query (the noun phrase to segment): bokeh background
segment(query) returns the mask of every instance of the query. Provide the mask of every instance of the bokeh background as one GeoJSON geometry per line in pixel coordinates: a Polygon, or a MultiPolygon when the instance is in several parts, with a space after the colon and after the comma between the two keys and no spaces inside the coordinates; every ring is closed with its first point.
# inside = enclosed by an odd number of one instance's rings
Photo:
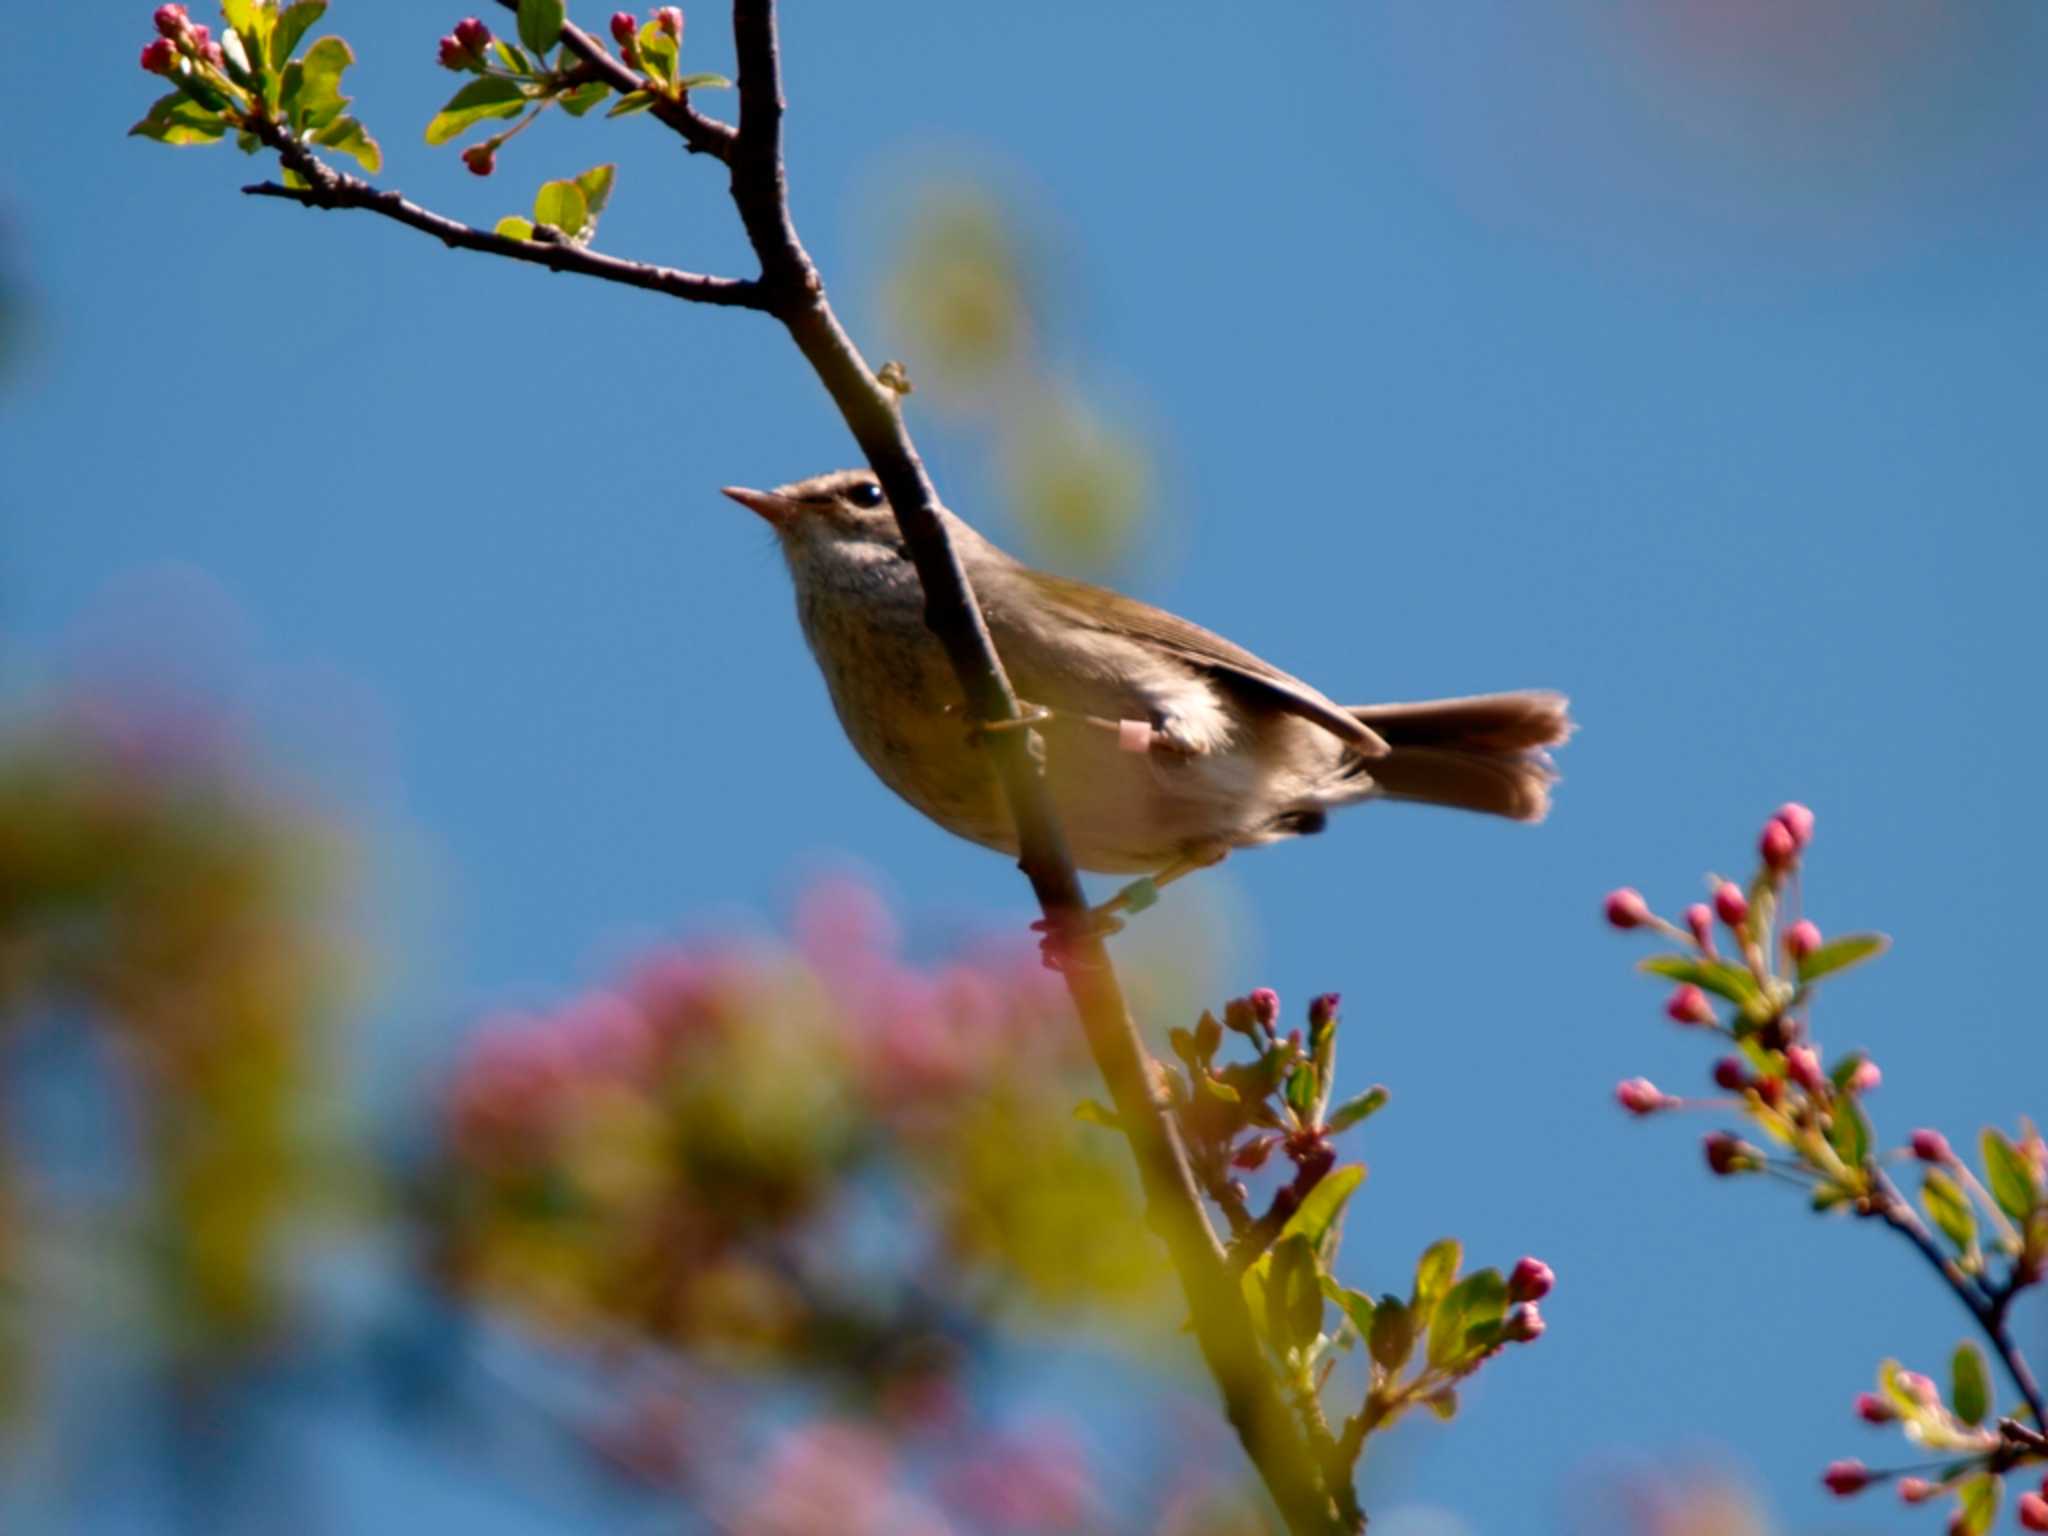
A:
{"type": "MultiPolygon", "coordinates": [[[[391,225],[237,198],[255,163],[121,137],[155,92],[134,66],[146,5],[50,9],[0,54],[5,372],[0,377],[0,671],[8,706],[5,861],[6,986],[0,1529],[38,1531],[829,1529],[865,1509],[877,1530],[1198,1529],[1234,1466],[1112,1210],[1034,1216],[1009,1158],[970,1154],[992,1085],[1036,1084],[1028,1165],[1113,1189],[1120,1164],[1063,1118],[1086,1084],[1006,949],[1030,914],[1014,870],[926,825],[874,783],[842,741],[800,639],[768,534],[714,492],[840,466],[852,452],[827,400],[770,325],[450,253],[391,225]],[[636,1142],[635,1060],[679,1037],[714,1102],[756,1106],[739,1168],[636,1142]],[[691,1308],[650,1314],[607,1225],[560,1230],[566,1177],[575,1212],[722,1211],[691,1308]],[[887,1025],[930,1015],[995,1046],[938,1070],[887,1025]],[[1064,1293],[1045,1253],[1104,1255],[1109,1299],[1064,1293]],[[679,1031],[650,1040],[604,1015],[622,995],[679,1031]]],[[[1818,1033],[1882,1063],[1881,1128],[1974,1126],[2047,1107],[2037,985],[2043,436],[2048,16],[2019,2],[1296,4],[788,7],[789,152],[799,225],[870,356],[909,365],[912,422],[950,504],[1031,558],[1167,603],[1356,700],[1536,684],[1569,689],[1581,721],[1555,815],[1540,831],[1383,809],[1177,888],[1124,939],[1153,1032],[1250,985],[1347,995],[1346,1075],[1390,1084],[1342,1263],[1348,1283],[1386,1290],[1446,1231],[1495,1263],[1538,1252],[1560,1273],[1546,1340],[1485,1373],[1453,1426],[1409,1425],[1373,1450],[1364,1490],[1382,1536],[1627,1530],[1910,1531],[1937,1517],[1820,1491],[1825,1459],[1887,1454],[1847,1412],[1883,1354],[1930,1366],[1961,1336],[1953,1305],[1901,1247],[1764,1187],[1708,1179],[1690,1125],[1626,1122],[1608,1098],[1619,1076],[1702,1083],[1707,1063],[1596,919],[1601,892],[1626,880],[1673,909],[1789,795],[1820,813],[1807,905],[1825,928],[1886,927],[1894,955],[1830,993],[1818,1033]]],[[[707,270],[747,270],[718,175],[645,120],[543,124],[479,182],[419,133],[453,82],[432,63],[447,17],[395,0],[349,0],[330,13],[392,185],[478,223],[523,210],[538,180],[618,161],[603,248],[707,270]]],[[[729,69],[722,16],[694,7],[685,58],[729,69]]],[[[2024,1340],[2048,1349],[2039,1299],[2018,1313],[2024,1340]]]]}

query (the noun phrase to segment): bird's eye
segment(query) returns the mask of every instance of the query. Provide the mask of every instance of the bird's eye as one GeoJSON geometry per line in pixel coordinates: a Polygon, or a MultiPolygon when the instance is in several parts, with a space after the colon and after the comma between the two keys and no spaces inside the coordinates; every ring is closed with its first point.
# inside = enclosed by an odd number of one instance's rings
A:
{"type": "Polygon", "coordinates": [[[846,494],[852,504],[863,509],[873,509],[881,506],[884,499],[882,488],[876,481],[862,481],[852,485],[846,494]]]}

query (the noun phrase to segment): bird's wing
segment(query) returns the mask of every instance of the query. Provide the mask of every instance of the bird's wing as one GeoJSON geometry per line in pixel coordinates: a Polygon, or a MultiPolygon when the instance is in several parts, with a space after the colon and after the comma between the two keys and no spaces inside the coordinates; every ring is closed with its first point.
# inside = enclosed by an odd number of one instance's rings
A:
{"type": "Polygon", "coordinates": [[[1377,732],[1315,689],[1220,636],[1175,615],[1109,589],[1019,566],[1012,573],[1072,624],[1158,646],[1232,690],[1319,725],[1368,757],[1382,756],[1390,749],[1377,732]]]}

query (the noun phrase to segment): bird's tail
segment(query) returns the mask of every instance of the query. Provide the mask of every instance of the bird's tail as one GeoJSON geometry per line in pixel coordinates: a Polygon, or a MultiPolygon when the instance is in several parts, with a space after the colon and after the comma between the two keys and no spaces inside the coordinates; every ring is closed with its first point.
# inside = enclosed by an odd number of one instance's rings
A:
{"type": "Polygon", "coordinates": [[[1574,729],[1564,695],[1547,691],[1521,691],[1421,702],[1355,707],[1349,712],[1384,737],[1391,750],[1386,756],[1360,761],[1356,771],[1390,798],[1478,811],[1524,821],[1540,821],[1549,810],[1549,790],[1557,778],[1546,749],[1563,743],[1574,729]]]}

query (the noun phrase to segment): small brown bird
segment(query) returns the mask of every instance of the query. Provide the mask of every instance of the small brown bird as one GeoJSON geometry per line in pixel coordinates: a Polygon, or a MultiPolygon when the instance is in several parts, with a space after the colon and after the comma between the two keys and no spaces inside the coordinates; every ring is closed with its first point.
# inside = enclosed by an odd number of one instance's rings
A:
{"type": "MultiPolygon", "coordinates": [[[[1077,865],[1096,872],[1148,873],[1098,911],[1148,906],[1159,886],[1243,848],[1323,830],[1329,810],[1374,798],[1425,802],[1534,822],[1545,816],[1554,775],[1545,749],[1563,742],[1572,729],[1561,694],[1533,690],[1406,704],[1344,706],[1208,630],[1111,590],[1029,569],[944,509],[940,510],[1027,719],[1045,736],[1047,784],[1077,865]]],[[[964,715],[964,697],[941,645],[925,626],[923,591],[880,483],[866,470],[840,470],[766,492],[729,486],[724,492],[774,527],[794,582],[800,620],[850,742],[889,788],[942,827],[976,843],[1015,855],[1016,834],[992,766],[964,715]]]]}

